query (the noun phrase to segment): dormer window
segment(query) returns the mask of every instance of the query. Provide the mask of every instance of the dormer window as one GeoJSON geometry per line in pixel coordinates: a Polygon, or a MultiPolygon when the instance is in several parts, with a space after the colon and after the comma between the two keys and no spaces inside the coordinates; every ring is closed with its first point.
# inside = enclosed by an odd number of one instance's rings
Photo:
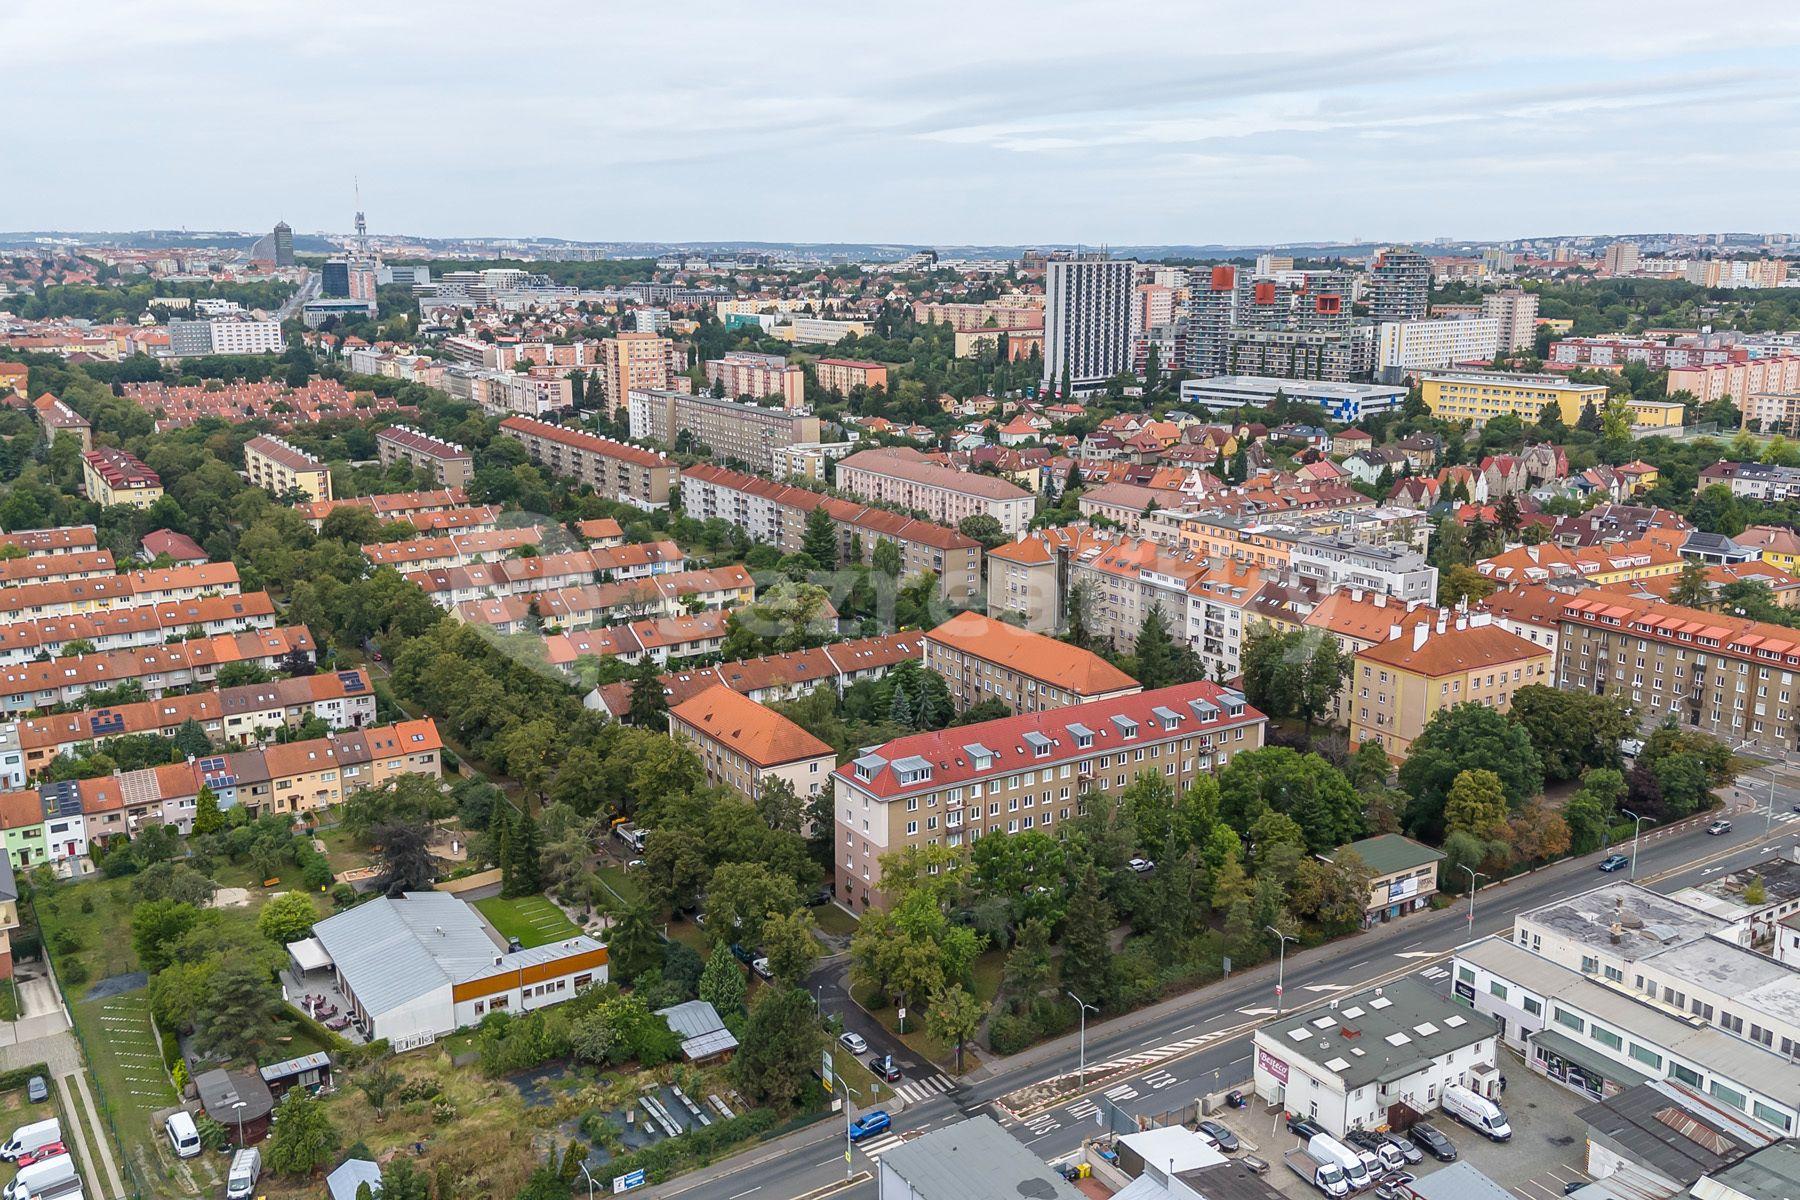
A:
{"type": "Polygon", "coordinates": [[[1049,756],[1053,747],[1052,740],[1037,732],[1029,732],[1023,735],[1023,739],[1031,749],[1035,758],[1044,758],[1049,756]]]}
{"type": "Polygon", "coordinates": [[[1153,714],[1157,719],[1163,731],[1172,731],[1177,729],[1182,718],[1179,714],[1168,708],[1159,706],[1153,710],[1153,714]]]}
{"type": "Polygon", "coordinates": [[[1075,746],[1079,749],[1091,748],[1094,741],[1094,732],[1085,726],[1078,723],[1071,723],[1067,728],[1069,733],[1075,738],[1075,746]]]}
{"type": "Polygon", "coordinates": [[[886,760],[879,755],[871,754],[866,754],[854,760],[853,765],[857,778],[865,781],[873,778],[886,764],[886,760]]]}
{"type": "Polygon", "coordinates": [[[1127,717],[1114,715],[1111,719],[1114,724],[1119,730],[1122,737],[1128,739],[1136,737],[1139,724],[1127,717]]]}

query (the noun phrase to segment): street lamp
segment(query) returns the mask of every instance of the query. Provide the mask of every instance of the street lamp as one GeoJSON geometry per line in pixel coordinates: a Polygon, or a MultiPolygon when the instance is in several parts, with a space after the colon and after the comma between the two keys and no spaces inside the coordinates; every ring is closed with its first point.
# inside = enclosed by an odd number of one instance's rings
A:
{"type": "Polygon", "coordinates": [[[1097,1007],[1089,1005],[1083,1001],[1071,991],[1065,990],[1066,994],[1078,1004],[1079,1035],[1078,1085],[1085,1088],[1085,1016],[1088,1011],[1098,1012],[1097,1007]]]}
{"type": "Polygon", "coordinates": [[[1466,864],[1457,864],[1470,876],[1469,909],[1467,918],[1469,933],[1472,937],[1478,873],[1466,864]]]}
{"type": "Polygon", "coordinates": [[[1277,1001],[1276,1015],[1280,1017],[1283,1007],[1285,956],[1285,947],[1288,941],[1298,941],[1297,937],[1285,934],[1271,925],[1265,925],[1266,930],[1276,935],[1279,939],[1278,964],[1278,979],[1276,991],[1277,1001]]]}
{"type": "Polygon", "coordinates": [[[854,1091],[840,1073],[834,1072],[835,1081],[842,1086],[845,1094],[844,1102],[846,1147],[845,1151],[846,1179],[852,1177],[852,1155],[853,1141],[851,1135],[851,1096],[858,1093],[854,1091]]]}
{"type": "Polygon", "coordinates": [[[232,1110],[237,1113],[237,1120],[239,1132],[239,1148],[244,1147],[246,1143],[244,1134],[242,1110],[246,1107],[247,1101],[238,1100],[231,1105],[232,1110]]]}
{"type": "Polygon", "coordinates": [[[1621,814],[1634,819],[1634,829],[1633,846],[1630,877],[1635,881],[1641,823],[1647,818],[1636,814],[1628,810],[1620,809],[1621,814]]]}
{"type": "Polygon", "coordinates": [[[595,1182],[584,1160],[579,1165],[580,1172],[587,1182],[589,1195],[589,1200],[594,1200],[595,1186],[595,1182]]]}

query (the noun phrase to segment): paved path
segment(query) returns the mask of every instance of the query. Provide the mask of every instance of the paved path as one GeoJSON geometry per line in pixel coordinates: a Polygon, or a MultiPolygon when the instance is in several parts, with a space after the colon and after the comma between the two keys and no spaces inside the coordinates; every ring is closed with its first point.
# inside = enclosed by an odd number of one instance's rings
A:
{"type": "Polygon", "coordinates": [[[95,1134],[100,1163],[104,1166],[106,1177],[111,1186],[110,1193],[103,1193],[95,1184],[94,1175],[97,1170],[94,1159],[90,1154],[83,1159],[88,1163],[89,1186],[97,1198],[108,1194],[121,1200],[128,1195],[116,1163],[106,1126],[100,1118],[98,1107],[89,1089],[85,1071],[74,1071],[61,1080],[66,1103],[71,1082],[80,1095],[81,1101],[95,1134]]]}

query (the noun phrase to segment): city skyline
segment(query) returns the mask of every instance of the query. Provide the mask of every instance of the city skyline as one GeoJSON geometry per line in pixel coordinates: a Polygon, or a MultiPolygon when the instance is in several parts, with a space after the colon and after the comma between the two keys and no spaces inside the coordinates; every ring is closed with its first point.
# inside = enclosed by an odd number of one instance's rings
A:
{"type": "Polygon", "coordinates": [[[1095,5],[750,13],[703,5],[672,26],[664,13],[556,8],[518,31],[474,5],[311,6],[303,12],[247,11],[203,0],[178,0],[146,9],[24,10],[0,18],[18,65],[0,89],[18,109],[56,116],[14,128],[19,158],[54,165],[14,193],[5,225],[20,229],[265,229],[283,217],[300,232],[347,227],[355,178],[376,233],[625,241],[847,241],[916,244],[1232,244],[1518,238],[1558,229],[1782,230],[1800,167],[1779,134],[1793,123],[1800,85],[1784,63],[1800,40],[1800,14],[1772,4],[1748,4],[1698,30],[1675,4],[1642,5],[1623,23],[1615,6],[1575,2],[1505,28],[1488,13],[1393,3],[1377,19],[1319,3],[1250,13],[1218,6],[1095,5]],[[1733,162],[1757,164],[1721,190],[1719,171],[1733,162]]]}

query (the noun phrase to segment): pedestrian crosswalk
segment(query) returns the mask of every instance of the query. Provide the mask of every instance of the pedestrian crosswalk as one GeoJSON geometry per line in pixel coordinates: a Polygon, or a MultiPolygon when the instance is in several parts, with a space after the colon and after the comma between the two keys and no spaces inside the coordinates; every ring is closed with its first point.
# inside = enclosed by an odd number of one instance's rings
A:
{"type": "Polygon", "coordinates": [[[903,1136],[891,1133],[878,1138],[866,1140],[856,1144],[856,1149],[872,1161],[878,1161],[885,1152],[903,1144],[905,1140],[903,1136]]]}
{"type": "Polygon", "coordinates": [[[1418,972],[1423,978],[1435,982],[1446,978],[1450,975],[1450,971],[1442,967],[1434,966],[1418,972]]]}
{"type": "Polygon", "coordinates": [[[895,1093],[908,1103],[919,1103],[929,1099],[936,1095],[947,1094],[954,1086],[954,1082],[946,1076],[941,1073],[919,1079],[899,1082],[893,1085],[895,1093]]]}

